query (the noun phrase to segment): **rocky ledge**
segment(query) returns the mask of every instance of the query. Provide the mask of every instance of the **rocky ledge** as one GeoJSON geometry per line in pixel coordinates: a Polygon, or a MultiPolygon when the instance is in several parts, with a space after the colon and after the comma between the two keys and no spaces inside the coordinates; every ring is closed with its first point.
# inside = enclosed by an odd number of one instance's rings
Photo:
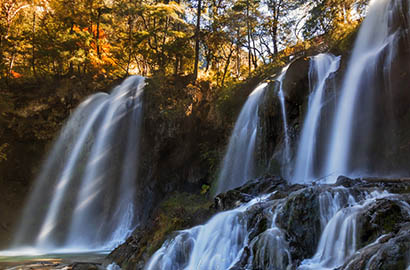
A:
{"type": "MultiPolygon", "coordinates": [[[[387,269],[404,269],[410,260],[410,179],[351,179],[340,176],[336,184],[308,185],[291,185],[281,178],[267,176],[249,182],[243,186],[218,195],[212,204],[205,203],[209,208],[201,207],[195,214],[187,213],[185,217],[188,221],[179,228],[175,225],[174,230],[183,229],[197,224],[200,220],[204,221],[215,213],[235,208],[265,194],[264,199],[248,208],[245,212],[248,234],[247,246],[241,251],[240,259],[231,270],[260,269],[315,269],[306,267],[320,255],[320,247],[326,240],[324,236],[326,228],[339,213],[342,219],[338,221],[341,225],[350,218],[354,217],[354,239],[347,240],[342,263],[332,269],[387,269]],[[272,228],[281,232],[285,245],[283,251],[273,247],[272,228]],[[191,216],[202,216],[194,220],[191,216]],[[274,263],[271,258],[276,258],[274,263]]],[[[128,241],[110,254],[109,258],[119,264],[124,269],[142,269],[153,252],[152,242],[159,241],[154,237],[160,228],[147,226],[138,229],[128,241]]],[[[338,227],[334,234],[343,234],[343,228],[338,227]]],[[[172,237],[174,233],[170,232],[160,240],[172,237]]],[[[320,265],[324,266],[327,262],[319,261],[320,265]]],[[[152,216],[154,223],[158,217],[152,216]]]]}

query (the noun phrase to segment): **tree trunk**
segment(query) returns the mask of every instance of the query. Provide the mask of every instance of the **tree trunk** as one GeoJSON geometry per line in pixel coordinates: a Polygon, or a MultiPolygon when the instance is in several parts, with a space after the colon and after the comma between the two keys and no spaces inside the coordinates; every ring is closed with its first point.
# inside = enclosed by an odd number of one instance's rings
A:
{"type": "Polygon", "coordinates": [[[252,55],[251,42],[250,25],[249,10],[249,0],[247,0],[246,3],[247,7],[246,11],[247,21],[247,30],[248,48],[248,68],[249,78],[251,75],[251,59],[252,55]]]}
{"type": "Polygon", "coordinates": [[[97,54],[98,58],[101,59],[101,55],[99,42],[100,30],[100,22],[101,12],[101,8],[98,8],[97,12],[97,19],[96,34],[95,38],[96,42],[96,46],[97,54]]]}
{"type": "Polygon", "coordinates": [[[33,14],[32,29],[32,59],[31,63],[34,77],[37,78],[35,63],[35,32],[36,14],[34,10],[33,14]]]}
{"type": "Polygon", "coordinates": [[[194,64],[193,81],[194,83],[197,79],[198,74],[199,56],[200,36],[200,26],[201,12],[201,8],[202,0],[198,0],[197,15],[196,31],[195,36],[195,60],[194,64]]]}
{"type": "Polygon", "coordinates": [[[222,78],[221,87],[225,86],[224,85],[224,83],[228,69],[231,59],[233,52],[234,51],[233,44],[231,44],[230,52],[227,59],[224,69],[223,77],[222,78]]]}
{"type": "Polygon", "coordinates": [[[277,28],[275,27],[272,34],[273,38],[272,37],[273,41],[273,51],[276,56],[278,53],[278,47],[277,32],[277,28]]]}
{"type": "Polygon", "coordinates": [[[132,58],[132,36],[133,26],[133,22],[131,18],[128,18],[128,27],[129,25],[128,34],[128,56],[126,72],[126,76],[130,75],[129,74],[129,71],[130,65],[132,58]]]}
{"type": "Polygon", "coordinates": [[[241,65],[240,50],[239,44],[240,36],[240,30],[241,29],[237,28],[237,36],[236,53],[236,60],[237,74],[237,78],[239,78],[241,74],[241,70],[240,69],[241,65]]]}

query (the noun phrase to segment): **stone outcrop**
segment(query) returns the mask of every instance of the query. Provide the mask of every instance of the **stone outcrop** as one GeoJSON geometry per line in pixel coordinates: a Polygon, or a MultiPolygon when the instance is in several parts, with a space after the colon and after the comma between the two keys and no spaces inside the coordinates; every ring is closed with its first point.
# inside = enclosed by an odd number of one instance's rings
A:
{"type": "MultiPolygon", "coordinates": [[[[405,252],[408,248],[410,234],[410,197],[409,192],[410,180],[404,179],[349,179],[341,176],[337,184],[305,186],[301,185],[290,185],[282,178],[269,176],[256,179],[236,189],[218,195],[215,199],[214,203],[209,205],[208,216],[217,211],[226,211],[237,207],[263,194],[270,194],[267,198],[249,208],[245,212],[249,234],[248,244],[241,253],[240,259],[231,270],[258,269],[266,269],[269,264],[270,256],[278,256],[277,250],[270,250],[266,244],[273,239],[270,231],[275,221],[275,227],[282,231],[285,243],[291,257],[279,252],[280,260],[279,269],[296,269],[301,262],[305,259],[311,258],[315,253],[323,230],[320,200],[324,195],[334,199],[337,193],[341,198],[338,203],[341,209],[351,206],[348,197],[354,198],[358,202],[364,200],[368,194],[374,191],[385,192],[391,192],[391,196],[384,197],[376,200],[365,207],[357,217],[358,234],[356,239],[358,252],[351,257],[341,269],[363,269],[363,265],[371,265],[372,269],[405,269],[400,268],[408,257],[405,252]],[[267,257],[263,260],[259,254],[262,247],[267,257]],[[274,222],[273,217],[274,212],[278,213],[274,222]]],[[[155,236],[155,226],[150,225],[140,230],[122,246],[111,254],[110,258],[126,269],[142,269],[149,258],[148,253],[141,256],[140,252],[152,246],[148,240],[142,241],[145,235],[155,236]]],[[[167,236],[172,237],[173,233],[167,236]]]]}

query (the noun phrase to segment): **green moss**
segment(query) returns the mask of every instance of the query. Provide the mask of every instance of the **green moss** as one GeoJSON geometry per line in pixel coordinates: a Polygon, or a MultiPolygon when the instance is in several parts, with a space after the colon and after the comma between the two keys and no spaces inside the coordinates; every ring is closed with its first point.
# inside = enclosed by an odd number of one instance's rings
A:
{"type": "Polygon", "coordinates": [[[146,252],[150,255],[154,253],[163,243],[172,232],[185,229],[196,225],[204,221],[203,219],[208,218],[213,212],[210,208],[212,201],[202,195],[186,193],[174,193],[162,202],[158,208],[155,217],[153,229],[148,233],[149,241],[147,241],[146,252]]]}

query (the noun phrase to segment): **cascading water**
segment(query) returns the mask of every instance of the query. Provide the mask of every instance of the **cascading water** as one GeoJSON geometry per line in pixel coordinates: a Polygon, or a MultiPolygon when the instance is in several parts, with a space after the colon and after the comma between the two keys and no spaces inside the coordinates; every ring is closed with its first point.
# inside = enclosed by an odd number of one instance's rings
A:
{"type": "Polygon", "coordinates": [[[278,212],[282,210],[283,203],[284,202],[280,201],[274,210],[273,215],[272,222],[270,227],[252,240],[250,244],[251,250],[252,253],[248,262],[249,266],[259,269],[265,269],[269,270],[280,269],[287,269],[287,266],[292,264],[292,260],[285,234],[282,229],[278,227],[276,221],[278,212]]]}
{"type": "Polygon", "coordinates": [[[290,160],[291,160],[290,153],[290,141],[288,131],[288,127],[287,116],[285,98],[283,90],[283,81],[285,77],[287,71],[289,67],[289,65],[282,69],[281,74],[275,79],[279,82],[278,91],[278,95],[281,107],[282,117],[283,121],[284,137],[284,146],[282,160],[282,174],[287,177],[289,172],[288,172],[290,160]]]}
{"type": "MultiPolygon", "coordinates": [[[[389,195],[387,192],[381,192],[375,191],[368,195],[365,201],[357,202],[351,195],[349,199],[350,203],[349,207],[339,209],[327,223],[322,233],[318,248],[312,259],[304,260],[298,269],[301,270],[317,269],[324,270],[329,269],[334,269],[342,265],[348,257],[352,256],[357,250],[357,242],[356,238],[357,234],[357,217],[366,207],[377,199],[385,197],[389,195]]],[[[336,206],[337,200],[334,200],[333,207],[336,206]]]]}
{"type": "Polygon", "coordinates": [[[218,178],[218,183],[216,191],[216,194],[235,188],[242,185],[247,181],[255,177],[254,166],[254,153],[259,120],[258,115],[258,106],[267,84],[265,83],[260,85],[251,93],[241,111],[236,123],[232,134],[229,141],[228,149],[223,160],[221,167],[221,171],[218,178]]]}
{"type": "MultiPolygon", "coordinates": [[[[354,256],[360,256],[359,248],[368,248],[379,241],[380,237],[374,243],[359,242],[360,229],[366,229],[361,222],[374,217],[366,214],[370,207],[378,207],[378,203],[393,195],[374,187],[369,188],[370,183],[345,182],[341,177],[341,182],[336,185],[317,185],[305,188],[286,195],[273,193],[263,199],[260,197],[233,210],[217,214],[207,224],[178,232],[176,236],[166,242],[151,258],[145,269],[150,270],[170,269],[174,270],[187,269],[298,269],[302,270],[315,269],[337,269],[349,261],[354,256]],[[302,228],[305,221],[317,235],[308,239],[305,234],[310,228],[302,228]],[[252,212],[251,208],[257,208],[257,202],[265,204],[263,212],[252,212]],[[309,251],[303,250],[297,253],[295,249],[309,249],[314,242],[316,247],[309,251]],[[310,210],[319,208],[315,214],[306,212],[305,206],[310,210]],[[252,215],[262,217],[264,222],[255,221],[252,215]],[[292,253],[298,256],[292,263],[292,253]],[[268,216],[273,218],[266,222],[268,216]]],[[[332,74],[338,70],[340,58],[332,55],[322,54],[312,58],[310,72],[311,93],[308,111],[304,123],[298,150],[293,178],[295,182],[309,182],[317,177],[313,169],[314,157],[317,145],[321,143],[322,152],[327,149],[327,154],[323,159],[328,161],[317,170],[318,175],[329,175],[350,174],[354,172],[353,161],[370,154],[364,142],[352,150],[352,143],[363,140],[372,129],[372,119],[366,119],[370,124],[363,124],[363,117],[370,117],[374,111],[373,99],[376,94],[372,92],[388,85],[391,63],[395,55],[395,48],[398,37],[408,35],[393,22],[398,10],[408,12],[400,6],[403,1],[381,0],[373,0],[370,5],[369,14],[361,27],[353,54],[349,64],[334,114],[333,124],[330,134],[323,132],[322,136],[330,136],[330,146],[323,145],[326,141],[317,142],[318,132],[324,101],[326,86],[332,74]],[[381,82],[375,79],[382,74],[381,82]],[[363,105],[359,103],[368,99],[363,105]],[[358,133],[363,134],[356,138],[358,133]]],[[[249,157],[249,149],[233,143],[245,124],[239,125],[240,120],[247,106],[246,104],[237,122],[229,146],[229,155],[225,156],[223,169],[233,168],[233,163],[228,163],[235,155],[241,158],[237,177],[228,179],[243,179],[233,184],[226,183],[219,191],[224,191],[242,184],[249,179],[249,175],[240,171],[249,164],[243,161],[245,155],[249,157]]],[[[290,161],[290,145],[283,84],[287,66],[277,78],[279,84],[277,92],[281,104],[284,134],[283,167],[290,161]]],[[[246,113],[246,118],[257,114],[257,105],[254,111],[246,113]]],[[[366,164],[358,162],[357,168],[367,169],[366,164]]],[[[337,178],[327,177],[327,182],[334,182],[337,178]]],[[[407,220],[409,211],[407,209],[402,225],[407,220]]],[[[248,185],[244,190],[238,188],[238,193],[251,189],[248,185]]],[[[377,257],[376,253],[369,259],[368,264],[377,257]]],[[[255,124],[251,134],[256,134],[257,125],[255,124]]],[[[398,194],[398,200],[406,200],[398,194]]],[[[373,221],[375,226],[384,226],[373,221]]],[[[232,197],[234,193],[226,193],[232,197]]]]}
{"type": "MultiPolygon", "coordinates": [[[[391,102],[389,95],[389,90],[392,63],[395,57],[399,39],[407,36],[408,26],[400,23],[400,17],[408,17],[408,10],[402,6],[405,1],[373,0],[369,5],[368,14],[361,26],[347,70],[343,83],[336,109],[327,156],[323,175],[333,175],[327,178],[327,182],[334,182],[339,174],[347,175],[376,173],[371,169],[381,165],[368,157],[381,155],[372,155],[371,148],[380,149],[386,142],[376,140],[378,130],[375,130],[375,120],[379,117],[386,117],[382,108],[376,108],[375,96],[379,98],[385,95],[384,104],[391,102]]],[[[392,129],[393,120],[387,119],[380,128],[387,131],[392,129]]],[[[389,151],[394,145],[393,136],[389,136],[389,151]]]]}
{"type": "Polygon", "coordinates": [[[326,191],[322,192],[319,196],[319,200],[320,218],[322,232],[324,230],[328,223],[335,215],[338,211],[347,206],[356,204],[357,200],[352,194],[350,194],[349,190],[345,188],[339,188],[332,191],[334,192],[326,191]]]}
{"type": "Polygon", "coordinates": [[[317,136],[321,115],[321,111],[324,101],[324,94],[329,77],[338,70],[340,62],[340,58],[330,54],[320,54],[310,59],[309,80],[311,92],[309,99],[307,113],[304,121],[296,157],[295,170],[292,177],[292,182],[303,183],[309,183],[318,176],[314,174],[315,151],[317,136]]]}
{"type": "Polygon", "coordinates": [[[146,265],[145,270],[189,270],[193,269],[200,270],[210,270],[208,269],[222,270],[229,269],[235,262],[239,260],[241,252],[248,242],[247,220],[245,214],[246,210],[258,203],[264,200],[267,196],[265,196],[254,199],[236,209],[220,213],[216,215],[208,222],[204,225],[198,226],[191,229],[178,232],[177,236],[170,240],[165,242],[163,246],[154,254],[146,265]]]}
{"type": "Polygon", "coordinates": [[[95,94],[82,103],[69,119],[56,142],[37,180],[23,214],[22,220],[15,237],[14,248],[29,246],[44,252],[62,249],[82,250],[111,249],[126,238],[136,225],[137,221],[134,212],[134,189],[137,172],[139,139],[142,111],[142,93],[144,85],[144,77],[133,76],[127,79],[110,94],[95,94]]]}

